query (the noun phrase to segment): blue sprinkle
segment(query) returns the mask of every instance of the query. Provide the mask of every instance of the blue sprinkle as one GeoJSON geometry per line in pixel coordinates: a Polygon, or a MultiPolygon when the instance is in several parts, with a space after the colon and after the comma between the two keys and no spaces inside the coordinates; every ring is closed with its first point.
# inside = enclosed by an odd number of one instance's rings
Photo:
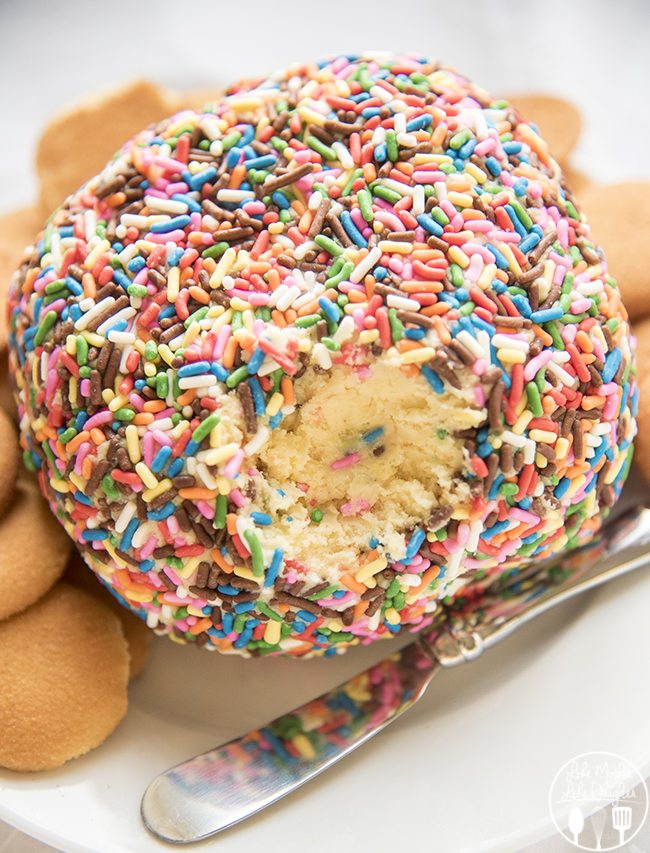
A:
{"type": "Polygon", "coordinates": [[[347,210],[343,210],[340,217],[342,226],[348,235],[357,246],[362,247],[367,247],[367,242],[352,220],[351,214],[347,210]]]}
{"type": "Polygon", "coordinates": [[[432,123],[433,117],[429,114],[425,114],[410,120],[406,126],[406,131],[410,132],[426,128],[432,123]]]}
{"type": "Polygon", "coordinates": [[[147,515],[148,519],[152,520],[157,521],[163,520],[171,515],[175,512],[175,506],[173,502],[169,501],[163,507],[158,510],[148,512],[147,515]]]}
{"type": "Polygon", "coordinates": [[[151,469],[153,473],[158,473],[162,471],[167,463],[172,454],[172,448],[168,446],[162,446],[154,457],[151,463],[151,469]]]}
{"type": "Polygon", "coordinates": [[[168,477],[172,478],[180,474],[184,466],[184,462],[182,458],[178,457],[170,464],[167,473],[168,477]]]}
{"type": "Polygon", "coordinates": [[[234,617],[232,612],[222,612],[222,629],[226,635],[231,632],[233,627],[234,617]]]}
{"type": "Polygon", "coordinates": [[[274,552],[269,567],[266,572],[264,583],[265,588],[273,585],[279,573],[283,560],[284,553],[283,550],[278,548],[274,552]]]}
{"type": "Polygon", "coordinates": [[[177,375],[180,378],[205,374],[211,367],[210,361],[199,361],[184,365],[178,369],[177,375]]]}
{"type": "Polygon", "coordinates": [[[184,254],[184,249],[177,247],[169,253],[167,261],[169,266],[177,266],[184,254]]]}
{"type": "Polygon", "coordinates": [[[488,169],[491,174],[496,177],[501,173],[502,169],[501,165],[497,159],[493,156],[489,156],[485,162],[488,169]]]}
{"type": "Polygon", "coordinates": [[[238,638],[233,642],[233,647],[238,648],[242,648],[246,646],[252,637],[252,628],[246,627],[242,632],[238,638]]]}
{"type": "Polygon", "coordinates": [[[571,483],[570,479],[564,476],[558,483],[554,490],[553,494],[557,499],[561,499],[566,493],[570,487],[571,483]]]}
{"type": "Polygon", "coordinates": [[[140,256],[135,256],[137,257],[132,258],[127,265],[127,270],[135,275],[138,272],[147,264],[144,258],[140,256]]]}
{"type": "Polygon", "coordinates": [[[486,539],[491,539],[499,533],[505,530],[509,527],[510,523],[507,519],[501,522],[497,522],[490,527],[489,529],[485,530],[481,533],[481,538],[486,539]]]}
{"type": "Polygon", "coordinates": [[[71,276],[66,276],[65,281],[68,288],[73,294],[77,295],[81,295],[83,292],[83,288],[79,282],[71,276]]]}
{"type": "Polygon", "coordinates": [[[619,348],[615,348],[606,356],[605,363],[601,376],[604,383],[610,382],[614,377],[620,366],[622,359],[622,354],[619,348]]]}
{"type": "Polygon", "coordinates": [[[127,551],[131,546],[133,537],[140,524],[138,517],[132,518],[122,536],[120,543],[120,550],[127,551]]]}
{"type": "Polygon", "coordinates": [[[380,114],[380,109],[377,107],[370,107],[364,108],[361,112],[361,116],[366,119],[371,118],[380,114]]]}
{"type": "Polygon", "coordinates": [[[269,514],[255,511],[251,513],[251,517],[255,523],[260,525],[267,526],[272,525],[272,518],[269,514]]]}
{"type": "Polygon", "coordinates": [[[252,601],[245,601],[247,602],[242,602],[235,604],[233,608],[236,613],[241,613],[246,612],[254,608],[256,604],[252,601]]]}
{"type": "Polygon", "coordinates": [[[532,312],[531,317],[532,321],[536,323],[542,323],[547,322],[561,318],[564,314],[564,311],[561,306],[557,305],[543,310],[532,312]]]}
{"type": "Polygon", "coordinates": [[[74,493],[75,500],[87,506],[93,506],[93,501],[79,490],[74,493]]]}
{"type": "Polygon", "coordinates": [[[229,169],[234,168],[240,161],[242,153],[242,149],[237,146],[233,146],[228,153],[226,159],[226,164],[229,169]]]}
{"type": "Polygon", "coordinates": [[[264,401],[264,393],[257,377],[253,376],[248,380],[253,398],[253,404],[255,407],[255,414],[259,416],[264,414],[266,410],[266,404],[264,401]]]}
{"type": "Polygon", "coordinates": [[[82,541],[99,541],[107,539],[109,535],[108,531],[100,529],[87,529],[82,532],[82,541]]]}
{"type": "Polygon", "coordinates": [[[337,323],[341,315],[341,311],[336,304],[326,297],[319,297],[318,302],[319,306],[329,321],[337,323]]]}
{"type": "Polygon", "coordinates": [[[501,484],[505,479],[504,475],[501,473],[498,474],[493,483],[488,494],[488,498],[491,500],[495,500],[499,492],[499,488],[501,484]]]}
{"type": "Polygon", "coordinates": [[[166,233],[178,228],[183,229],[190,224],[191,218],[186,214],[182,214],[165,221],[158,221],[151,224],[150,229],[151,233],[166,233]]]}
{"type": "Polygon", "coordinates": [[[113,281],[118,284],[126,290],[132,283],[132,282],[128,275],[121,270],[117,269],[113,269],[113,281]]]}
{"type": "Polygon", "coordinates": [[[310,623],[316,620],[317,617],[313,614],[305,610],[300,610],[296,612],[296,616],[305,622],[310,623]]]}
{"type": "Polygon", "coordinates": [[[186,446],[184,450],[184,455],[192,456],[198,451],[200,447],[200,443],[198,443],[192,439],[190,439],[186,446]]]}
{"type": "Polygon", "coordinates": [[[216,169],[213,167],[209,167],[196,174],[192,175],[188,172],[183,172],[183,177],[186,182],[191,188],[193,190],[199,190],[201,186],[216,177],[217,173],[216,169]]]}
{"type": "Polygon", "coordinates": [[[416,217],[417,222],[424,230],[433,235],[439,237],[444,233],[444,229],[430,216],[427,214],[421,214],[416,217]]]}
{"type": "Polygon", "coordinates": [[[519,244],[519,249],[525,254],[532,250],[540,241],[540,237],[537,233],[530,231],[526,236],[519,244]]]}
{"type": "Polygon", "coordinates": [[[511,297],[513,303],[518,309],[522,316],[528,319],[532,318],[532,312],[529,301],[521,294],[516,294],[511,297]]]}
{"type": "Polygon", "coordinates": [[[250,358],[247,365],[247,372],[249,375],[253,375],[257,373],[263,362],[265,357],[265,353],[259,347],[254,350],[253,354],[250,358]]]}
{"type": "Polygon", "coordinates": [[[190,211],[195,212],[201,212],[202,209],[200,204],[194,199],[189,195],[180,193],[176,193],[171,196],[173,201],[177,201],[183,203],[187,205],[190,211]]]}
{"type": "Polygon", "coordinates": [[[273,154],[269,154],[265,155],[259,156],[244,160],[244,164],[247,170],[254,169],[266,169],[275,165],[276,159],[273,154]]]}
{"type": "Polygon", "coordinates": [[[378,427],[374,429],[367,432],[362,435],[362,439],[366,444],[370,444],[374,442],[383,436],[385,431],[383,427],[378,427]]]}
{"type": "MultiPolygon", "coordinates": [[[[516,196],[520,197],[525,195],[527,191],[528,185],[528,180],[525,178],[519,178],[514,182],[513,187],[516,196]]],[[[520,246],[521,249],[521,243],[520,246]]]]}
{"type": "Polygon", "coordinates": [[[513,141],[508,141],[503,144],[503,149],[506,154],[519,154],[522,149],[522,143],[513,141]]]}
{"type": "Polygon", "coordinates": [[[281,411],[274,415],[269,418],[269,425],[272,430],[277,428],[281,422],[283,418],[283,414],[281,411]]]}
{"type": "Polygon", "coordinates": [[[379,143],[374,150],[374,159],[379,163],[384,163],[387,159],[387,148],[385,143],[379,143]]]}
{"type": "Polygon", "coordinates": [[[511,221],[516,232],[519,236],[523,238],[527,236],[527,232],[525,228],[520,221],[518,217],[514,208],[511,205],[507,204],[504,207],[511,221]]]}
{"type": "Polygon", "coordinates": [[[420,548],[426,537],[425,531],[421,528],[416,528],[412,533],[406,552],[406,558],[411,559],[416,555],[420,548]]]}
{"type": "Polygon", "coordinates": [[[432,369],[424,365],[421,368],[421,373],[436,393],[442,394],[444,390],[444,385],[438,374],[432,369]]]}
{"type": "Polygon", "coordinates": [[[154,569],[155,565],[155,560],[144,560],[139,563],[139,570],[144,573],[154,569]]]}
{"type": "Polygon", "coordinates": [[[276,191],[271,195],[271,199],[276,206],[283,210],[290,208],[290,202],[282,192],[276,191]]]}
{"type": "Polygon", "coordinates": [[[491,244],[487,242],[486,247],[490,253],[494,256],[496,264],[498,268],[506,270],[509,268],[509,264],[507,260],[500,250],[491,244]]]}

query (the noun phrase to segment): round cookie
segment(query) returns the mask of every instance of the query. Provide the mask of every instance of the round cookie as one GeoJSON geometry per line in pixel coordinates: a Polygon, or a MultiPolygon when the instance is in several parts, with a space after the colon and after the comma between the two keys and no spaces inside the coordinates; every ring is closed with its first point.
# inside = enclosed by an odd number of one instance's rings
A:
{"type": "MultiPolygon", "coordinates": [[[[70,552],[70,542],[50,512],[35,483],[22,478],[11,493],[11,507],[0,520],[0,621],[27,608],[47,592],[62,575],[70,552]]],[[[1,412],[0,423],[7,417],[1,412]]],[[[13,432],[13,424],[8,423],[13,432]]]]}
{"type": "Polygon", "coordinates": [[[637,340],[636,347],[636,355],[638,366],[638,377],[639,389],[638,432],[635,442],[634,462],[640,469],[642,474],[648,483],[650,483],[650,318],[643,318],[634,323],[633,330],[637,340]]]}
{"type": "Polygon", "coordinates": [[[468,583],[565,551],[590,537],[610,511],[628,471],[637,395],[627,316],[618,289],[546,143],[518,112],[449,68],[423,58],[367,55],[290,67],[261,82],[237,84],[202,114],[187,110],[141,133],[53,215],[37,251],[25,261],[12,290],[11,364],[19,393],[21,440],[50,503],[95,573],[158,632],[229,654],[329,654],[430,624],[444,599],[468,583]]]}
{"type": "Polygon", "coordinates": [[[647,265],[638,247],[650,243],[650,182],[635,181],[601,186],[593,186],[583,189],[580,194],[580,199],[594,236],[601,244],[607,254],[608,264],[612,274],[617,277],[623,300],[632,319],[650,314],[650,292],[648,288],[648,276],[647,265]]]}
{"type": "Polygon", "coordinates": [[[0,407],[14,423],[17,419],[17,415],[16,404],[14,400],[12,388],[8,371],[8,355],[6,349],[0,350],[0,407]]]}
{"type": "Polygon", "coordinates": [[[546,142],[553,157],[561,162],[566,161],[578,140],[582,125],[582,120],[579,110],[571,103],[560,97],[540,94],[525,94],[513,96],[507,99],[530,121],[535,123],[546,142]]]}
{"type": "MultiPolygon", "coordinates": [[[[20,450],[15,423],[4,409],[0,409],[0,452],[2,456],[2,465],[0,471],[0,527],[3,522],[1,518],[12,500],[20,461],[20,450]]],[[[0,613],[3,607],[0,602],[0,613]]],[[[0,568],[0,577],[3,572],[0,568]]]]}
{"type": "Polygon", "coordinates": [[[2,308],[2,315],[0,325],[0,349],[5,349],[7,341],[7,330],[5,300],[11,277],[20,261],[22,255],[26,247],[30,245],[36,237],[38,230],[43,224],[44,219],[37,207],[25,207],[11,212],[0,217],[0,304],[2,308]]]}
{"type": "Polygon", "coordinates": [[[85,181],[103,166],[125,140],[139,129],[165,116],[173,107],[167,93],[153,83],[146,81],[135,81],[124,86],[91,96],[56,114],[43,131],[36,149],[36,169],[40,182],[40,199],[43,211],[49,213],[85,181]]]}
{"type": "Polygon", "coordinates": [[[119,604],[116,598],[102,585],[84,562],[80,554],[74,549],[66,568],[63,580],[80,588],[95,596],[119,617],[129,649],[130,656],[129,679],[135,678],[144,670],[150,654],[150,648],[153,635],[142,620],[125,607],[119,604]]]}
{"type": "Polygon", "coordinates": [[[105,740],[126,714],[129,656],[119,619],[97,599],[82,590],[61,583],[26,611],[0,624],[0,766],[19,771],[36,771],[54,768],[95,748],[105,740]]]}

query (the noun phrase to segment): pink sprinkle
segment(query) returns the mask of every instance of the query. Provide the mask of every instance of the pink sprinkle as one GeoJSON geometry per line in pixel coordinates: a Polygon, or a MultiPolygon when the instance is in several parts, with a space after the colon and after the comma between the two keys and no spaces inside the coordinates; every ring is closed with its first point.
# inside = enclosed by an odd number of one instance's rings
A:
{"type": "Polygon", "coordinates": [[[90,417],[85,423],[83,428],[86,430],[90,430],[94,428],[113,421],[113,413],[110,411],[102,411],[90,417]]]}
{"type": "Polygon", "coordinates": [[[215,508],[203,500],[196,501],[196,506],[202,516],[210,520],[214,519],[215,513],[215,508]]]}
{"type": "Polygon", "coordinates": [[[532,381],[539,370],[547,364],[553,358],[553,352],[549,350],[543,351],[537,356],[530,360],[524,369],[524,380],[528,382],[532,381]]]}
{"type": "Polygon", "coordinates": [[[351,516],[360,515],[367,511],[371,506],[370,502],[364,499],[357,499],[341,504],[340,513],[345,516],[351,516]]]}
{"type": "Polygon", "coordinates": [[[239,450],[227,463],[224,468],[224,474],[228,479],[232,479],[238,473],[244,458],[244,454],[243,450],[239,450]]]}
{"type": "Polygon", "coordinates": [[[353,453],[345,455],[345,456],[331,463],[330,468],[334,470],[338,470],[350,467],[358,463],[361,459],[361,455],[358,451],[353,453]]]}

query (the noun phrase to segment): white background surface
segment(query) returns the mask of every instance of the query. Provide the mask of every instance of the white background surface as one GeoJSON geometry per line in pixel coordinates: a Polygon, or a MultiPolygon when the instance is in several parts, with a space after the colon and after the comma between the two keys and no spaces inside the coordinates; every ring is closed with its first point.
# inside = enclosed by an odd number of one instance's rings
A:
{"type": "MultiPolygon", "coordinates": [[[[508,0],[391,0],[329,0],[325,3],[248,0],[227,3],[214,0],[138,2],[0,0],[0,213],[30,202],[37,195],[31,160],[41,127],[56,109],[96,90],[144,76],[174,88],[221,86],[240,76],[260,74],[294,60],[368,48],[423,52],[454,64],[496,95],[533,91],[560,94],[581,106],[585,125],[573,164],[602,182],[649,178],[650,103],[647,92],[650,81],[650,5],[644,0],[548,0],[542,3],[508,0]]],[[[517,705],[516,692],[494,693],[491,679],[511,679],[515,688],[522,667],[537,667],[546,655],[534,648],[562,629],[577,649],[576,666],[587,667],[591,681],[602,675],[601,693],[614,687],[629,695],[624,705],[635,708],[625,737],[596,690],[586,692],[583,706],[567,700],[576,671],[568,667],[549,679],[539,697],[561,721],[563,704],[575,745],[563,743],[556,766],[582,750],[614,748],[640,753],[650,750],[647,685],[635,684],[634,671],[644,679],[650,638],[624,617],[650,585],[630,579],[612,599],[602,592],[582,608],[563,611],[577,623],[561,627],[554,618],[523,636],[520,651],[499,650],[491,663],[479,662],[474,674],[452,674],[428,719],[425,708],[401,734],[407,744],[409,728],[426,730],[433,723],[449,726],[449,738],[467,737],[458,727],[459,714],[494,714],[496,733],[502,714],[512,714],[519,738],[526,738],[522,755],[540,759],[539,779],[534,766],[525,768],[532,796],[548,786],[545,756],[559,734],[554,730],[529,731],[519,715],[530,712],[530,697],[517,705]],[[624,649],[626,665],[617,667],[612,642],[624,649]],[[506,696],[515,705],[504,708],[493,703],[506,696]],[[580,706],[584,723],[570,718],[580,706]]],[[[492,745],[463,766],[475,768],[469,783],[466,820],[472,821],[472,802],[490,776],[499,752],[492,745]]],[[[45,848],[0,826],[0,853],[28,853],[45,848]]],[[[370,774],[380,766],[369,757],[366,771],[359,759],[350,771],[359,785],[376,785],[370,774]]],[[[125,726],[135,725],[137,714],[148,714],[143,685],[135,685],[136,710],[125,726]]],[[[521,749],[513,742],[503,745],[516,787],[518,764],[511,752],[521,749]]],[[[244,837],[249,843],[267,838],[259,818],[244,837]]],[[[439,850],[432,835],[426,847],[412,839],[417,849],[439,850]]],[[[433,791],[440,781],[433,766],[428,775],[433,791]]],[[[556,838],[541,851],[562,850],[556,838]]],[[[363,837],[347,837],[363,849],[363,837]]],[[[504,807],[512,793],[503,790],[504,807]]]]}

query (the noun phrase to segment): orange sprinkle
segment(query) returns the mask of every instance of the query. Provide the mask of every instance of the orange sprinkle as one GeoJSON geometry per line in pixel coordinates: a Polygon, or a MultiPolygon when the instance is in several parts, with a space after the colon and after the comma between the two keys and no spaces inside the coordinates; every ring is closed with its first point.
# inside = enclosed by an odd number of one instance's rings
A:
{"type": "Polygon", "coordinates": [[[197,635],[203,632],[208,630],[212,626],[212,622],[210,618],[205,617],[205,618],[199,620],[193,625],[189,628],[189,633],[193,635],[197,635]]]}
{"type": "Polygon", "coordinates": [[[223,352],[222,360],[223,366],[230,371],[234,365],[237,350],[239,345],[237,339],[233,337],[230,337],[227,342],[223,352]]]}
{"type": "Polygon", "coordinates": [[[224,557],[218,549],[214,549],[210,551],[210,554],[215,563],[226,573],[232,573],[234,570],[234,566],[230,563],[226,561],[224,557]]]}
{"type": "Polygon", "coordinates": [[[192,388],[186,390],[183,394],[178,397],[178,402],[181,406],[188,405],[192,403],[196,396],[196,390],[192,388]]]}
{"type": "Polygon", "coordinates": [[[232,513],[228,513],[226,516],[226,520],[227,532],[232,536],[237,534],[237,530],[236,525],[237,518],[236,514],[232,513]]]}
{"type": "Polygon", "coordinates": [[[228,188],[235,189],[239,187],[243,181],[246,176],[247,172],[246,167],[242,164],[234,167],[231,173],[230,179],[228,184],[228,188]]]}
{"type": "Polygon", "coordinates": [[[536,324],[532,324],[532,329],[535,333],[541,339],[545,346],[551,346],[553,343],[553,338],[546,331],[536,324]]]}
{"type": "Polygon", "coordinates": [[[361,600],[355,605],[353,613],[353,622],[354,622],[361,618],[366,611],[368,607],[370,602],[366,600],[361,600]]]}
{"type": "Polygon", "coordinates": [[[271,312],[272,319],[276,326],[283,328],[287,327],[287,322],[283,314],[279,310],[275,309],[271,312]]]}
{"type": "Polygon", "coordinates": [[[289,376],[284,376],[281,380],[280,387],[284,400],[284,405],[291,405],[295,404],[295,396],[293,383],[289,376]]]}
{"type": "MultiPolygon", "coordinates": [[[[70,440],[65,446],[66,450],[69,454],[74,454],[81,444],[82,444],[90,438],[90,434],[87,430],[83,430],[70,440]]],[[[103,433],[102,435],[102,440],[104,440],[103,433]]]]}
{"type": "Polygon", "coordinates": [[[218,493],[216,490],[200,487],[189,487],[184,489],[180,489],[178,493],[181,498],[192,500],[212,500],[216,498],[218,493]]]}
{"type": "Polygon", "coordinates": [[[440,570],[438,566],[433,565],[423,573],[420,584],[416,587],[412,587],[409,591],[409,595],[419,594],[423,592],[434,579],[438,577],[440,570]]]}
{"type": "MultiPolygon", "coordinates": [[[[188,290],[191,297],[196,301],[202,304],[209,304],[210,296],[208,292],[197,286],[190,286],[188,290]]],[[[186,269],[190,269],[189,267],[186,269]]]]}
{"type": "Polygon", "coordinates": [[[95,427],[90,432],[90,437],[93,442],[97,447],[104,443],[106,439],[103,432],[99,428],[95,427]]]}
{"type": "Polygon", "coordinates": [[[144,411],[149,412],[156,413],[161,411],[168,407],[164,400],[148,400],[144,405],[144,411]]]}
{"type": "Polygon", "coordinates": [[[341,575],[341,583],[349,589],[360,594],[366,591],[366,586],[358,582],[349,574],[346,573],[341,575]]]}
{"type": "Polygon", "coordinates": [[[147,425],[154,421],[155,417],[152,413],[146,412],[140,412],[142,413],[137,413],[133,419],[132,423],[136,425],[147,425]]]}

